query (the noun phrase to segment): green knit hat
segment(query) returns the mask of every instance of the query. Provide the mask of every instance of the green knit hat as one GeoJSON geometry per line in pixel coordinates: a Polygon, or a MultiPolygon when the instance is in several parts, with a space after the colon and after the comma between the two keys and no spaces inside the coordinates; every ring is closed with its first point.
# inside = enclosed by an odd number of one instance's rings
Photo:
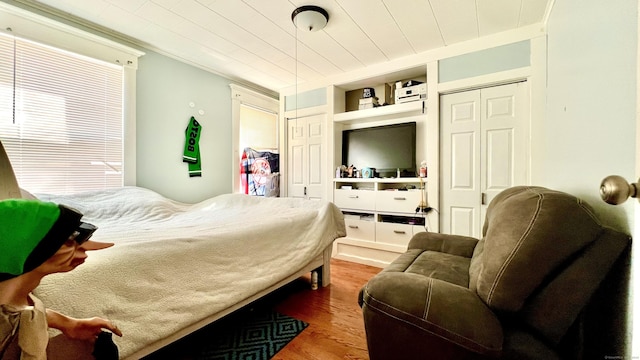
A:
{"type": "Polygon", "coordinates": [[[55,254],[79,226],[82,214],[64,206],[37,200],[17,199],[0,200],[0,282],[33,270],[55,254]]]}

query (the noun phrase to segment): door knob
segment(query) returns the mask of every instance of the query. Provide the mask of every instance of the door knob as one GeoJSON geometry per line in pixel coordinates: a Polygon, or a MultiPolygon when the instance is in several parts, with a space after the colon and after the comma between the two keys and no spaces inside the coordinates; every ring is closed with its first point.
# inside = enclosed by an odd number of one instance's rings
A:
{"type": "Polygon", "coordinates": [[[614,205],[620,204],[626,201],[630,197],[636,198],[638,195],[638,183],[628,183],[623,177],[616,175],[610,175],[603,179],[600,186],[600,195],[603,200],[608,203],[614,205]]]}

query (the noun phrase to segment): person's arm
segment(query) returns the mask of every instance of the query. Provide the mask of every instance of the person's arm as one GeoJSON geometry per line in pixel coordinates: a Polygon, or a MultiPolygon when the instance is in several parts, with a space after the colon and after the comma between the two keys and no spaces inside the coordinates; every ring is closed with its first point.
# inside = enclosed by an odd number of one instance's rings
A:
{"type": "Polygon", "coordinates": [[[88,340],[94,340],[103,329],[107,329],[119,336],[122,336],[122,332],[111,322],[105,319],[97,317],[82,319],[78,319],[67,316],[50,309],[46,309],[46,314],[49,327],[60,330],[66,336],[73,339],[88,340]]]}

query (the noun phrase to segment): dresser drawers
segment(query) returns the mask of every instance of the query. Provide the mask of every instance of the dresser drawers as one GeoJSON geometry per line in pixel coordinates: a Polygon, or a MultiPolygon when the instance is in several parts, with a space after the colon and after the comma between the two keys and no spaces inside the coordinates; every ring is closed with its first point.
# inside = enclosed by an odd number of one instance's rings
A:
{"type": "Polygon", "coordinates": [[[345,218],[345,222],[347,237],[367,241],[374,242],[376,238],[375,235],[375,221],[357,220],[345,218]]]}
{"type": "Polygon", "coordinates": [[[425,192],[420,190],[424,184],[424,179],[414,178],[386,179],[374,178],[370,179],[358,178],[339,178],[334,180],[333,203],[343,211],[346,229],[346,237],[337,239],[334,243],[334,256],[339,259],[365,263],[383,267],[402,253],[406,252],[407,246],[413,235],[426,229],[426,214],[416,212],[416,208],[421,204],[421,197],[425,192]]]}
{"type": "Polygon", "coordinates": [[[347,209],[368,210],[375,209],[376,195],[375,191],[363,190],[356,190],[336,189],[334,193],[334,202],[338,207],[347,209]]]}
{"type": "Polygon", "coordinates": [[[381,222],[377,222],[375,227],[376,229],[376,243],[392,244],[406,246],[414,234],[425,231],[424,227],[413,225],[395,223],[381,222]]]}
{"type": "Polygon", "coordinates": [[[376,204],[376,211],[407,213],[415,213],[416,208],[420,202],[420,191],[378,191],[376,194],[375,206],[376,204]]]}

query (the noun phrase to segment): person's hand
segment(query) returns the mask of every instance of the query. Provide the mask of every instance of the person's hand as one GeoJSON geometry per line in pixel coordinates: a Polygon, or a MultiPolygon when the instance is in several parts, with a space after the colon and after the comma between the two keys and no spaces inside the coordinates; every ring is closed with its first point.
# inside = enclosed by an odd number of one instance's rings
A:
{"type": "Polygon", "coordinates": [[[60,329],[63,333],[66,336],[73,339],[84,340],[94,340],[103,329],[106,329],[112,332],[118,336],[122,336],[122,333],[116,325],[105,319],[97,317],[81,319],[70,319],[69,326],[67,326],[63,329],[60,329]]]}
{"type": "Polygon", "coordinates": [[[48,323],[50,327],[60,330],[66,336],[73,339],[86,340],[94,341],[103,329],[106,329],[112,332],[118,336],[122,336],[122,333],[118,327],[110,321],[97,317],[81,319],[72,318],[50,309],[46,309],[48,323]]]}

